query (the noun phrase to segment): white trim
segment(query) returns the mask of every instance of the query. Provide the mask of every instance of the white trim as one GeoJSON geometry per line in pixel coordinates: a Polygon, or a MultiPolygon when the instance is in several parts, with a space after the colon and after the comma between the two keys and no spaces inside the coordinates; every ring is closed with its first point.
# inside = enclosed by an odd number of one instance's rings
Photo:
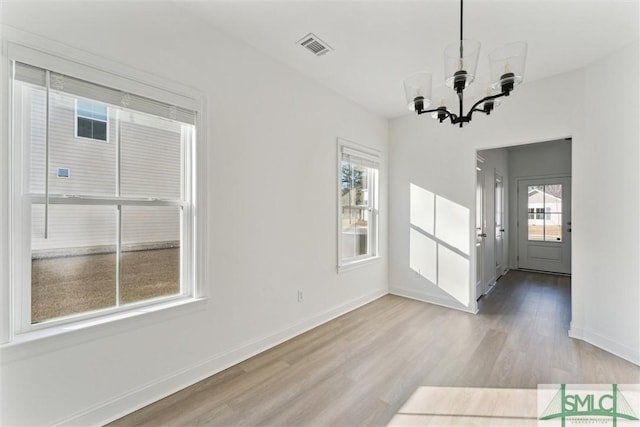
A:
{"type": "Polygon", "coordinates": [[[179,107],[197,111],[201,108],[202,93],[188,86],[170,81],[166,79],[104,58],[91,53],[74,48],[31,33],[27,33],[10,26],[3,26],[4,34],[7,41],[7,55],[12,59],[45,69],[51,69],[66,75],[154,99],[179,107]],[[20,40],[19,44],[10,40],[20,40]]]}
{"type": "MultiPolygon", "coordinates": [[[[11,339],[13,327],[12,303],[13,297],[10,284],[12,278],[10,257],[12,244],[10,240],[11,234],[10,226],[12,215],[9,201],[11,196],[10,190],[13,185],[13,171],[11,159],[13,154],[9,142],[11,138],[10,113],[9,104],[12,98],[12,87],[9,83],[11,75],[11,64],[7,56],[7,43],[5,39],[0,46],[2,54],[0,58],[0,93],[8,96],[0,96],[0,171],[7,171],[0,174],[0,313],[5,313],[0,315],[0,344],[7,342],[11,339]]],[[[5,27],[0,24],[0,36],[4,37],[5,27]]]]}
{"type": "Polygon", "coordinates": [[[263,352],[299,335],[380,298],[386,295],[387,291],[376,291],[302,320],[275,333],[242,344],[205,360],[200,363],[190,366],[116,397],[93,406],[88,409],[56,421],[52,425],[68,426],[79,425],[104,425],[143,407],[159,400],[239,363],[255,355],[263,352]]]}
{"type": "MultiPolygon", "coordinates": [[[[168,312],[181,308],[189,312],[198,310],[208,300],[204,298],[183,298],[167,299],[160,303],[142,303],[127,307],[117,312],[113,312],[99,317],[86,315],[81,320],[75,315],[71,322],[62,320],[47,322],[46,328],[44,324],[34,325],[31,331],[14,335],[16,337],[9,343],[0,345],[4,361],[28,357],[30,353],[29,348],[23,345],[32,343],[41,342],[53,338],[75,341],[76,337],[90,335],[87,339],[93,339],[102,332],[94,330],[96,327],[113,328],[108,325],[127,319],[134,319],[154,313],[168,312]],[[12,349],[17,352],[11,355],[12,349]]],[[[55,351],[56,345],[49,340],[46,345],[46,351],[55,351]]],[[[40,349],[43,353],[45,350],[40,349]]]]}
{"type": "Polygon", "coordinates": [[[372,263],[378,262],[383,258],[379,255],[377,256],[368,257],[364,258],[360,258],[354,261],[338,266],[338,272],[340,273],[356,269],[363,267],[372,263]]]}
{"type": "Polygon", "coordinates": [[[350,151],[355,154],[365,154],[365,158],[369,157],[380,162],[381,158],[381,151],[375,148],[360,144],[346,139],[338,136],[337,140],[339,149],[339,154],[341,154],[343,146],[351,149],[350,151]]]}
{"type": "Polygon", "coordinates": [[[569,337],[582,340],[617,356],[630,362],[637,365],[640,365],[640,350],[629,347],[627,345],[617,342],[606,337],[597,332],[588,329],[577,327],[572,321],[568,333],[569,337]]]}

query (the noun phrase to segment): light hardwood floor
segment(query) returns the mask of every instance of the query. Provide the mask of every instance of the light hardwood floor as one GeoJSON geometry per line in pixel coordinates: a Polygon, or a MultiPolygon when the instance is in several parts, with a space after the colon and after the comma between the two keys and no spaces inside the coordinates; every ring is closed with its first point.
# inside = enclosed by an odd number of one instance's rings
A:
{"type": "MultiPolygon", "coordinates": [[[[443,394],[453,397],[455,390],[467,399],[481,388],[496,395],[507,395],[530,402],[538,384],[565,383],[640,383],[640,367],[623,360],[584,342],[567,338],[570,316],[570,278],[512,270],[499,281],[494,290],[480,301],[480,314],[474,315],[391,295],[379,299],[112,423],[113,426],[181,426],[204,425],[229,426],[321,426],[434,425],[525,425],[532,421],[530,411],[525,415],[504,414],[494,411],[500,422],[478,423],[468,418],[449,423],[435,413],[405,414],[408,406],[424,406],[424,399],[442,400],[441,408],[456,410],[443,394]]],[[[475,394],[479,401],[465,407],[486,407],[487,395],[475,394]]],[[[477,414],[479,420],[492,420],[479,411],[466,413],[477,414]]]]}

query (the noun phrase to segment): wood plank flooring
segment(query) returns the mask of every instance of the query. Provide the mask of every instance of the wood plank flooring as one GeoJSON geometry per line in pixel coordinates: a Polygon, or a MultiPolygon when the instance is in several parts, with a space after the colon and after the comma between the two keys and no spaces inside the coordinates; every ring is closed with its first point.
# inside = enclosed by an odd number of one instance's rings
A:
{"type": "Polygon", "coordinates": [[[113,426],[343,426],[426,425],[527,425],[526,420],[532,422],[530,409],[524,416],[499,406],[480,391],[496,396],[508,395],[530,403],[538,384],[563,383],[640,383],[640,367],[623,360],[584,342],[567,337],[570,318],[570,278],[513,270],[499,280],[494,290],[480,301],[480,314],[474,315],[391,295],[379,299],[114,422],[113,426]],[[406,414],[407,409],[425,407],[425,399],[441,401],[443,406],[458,412],[444,417],[435,413],[406,414]],[[452,403],[461,394],[478,401],[461,410],[452,403]],[[488,407],[495,407],[495,419],[484,414],[488,407]]]}

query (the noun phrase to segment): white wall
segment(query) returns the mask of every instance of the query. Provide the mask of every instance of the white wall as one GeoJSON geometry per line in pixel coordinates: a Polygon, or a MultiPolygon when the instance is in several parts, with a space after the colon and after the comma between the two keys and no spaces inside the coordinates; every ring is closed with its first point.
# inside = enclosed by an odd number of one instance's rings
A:
{"type": "Polygon", "coordinates": [[[561,140],[515,147],[508,149],[508,160],[511,173],[510,182],[509,227],[513,232],[509,234],[509,244],[511,249],[509,253],[509,265],[513,268],[517,267],[516,257],[517,251],[517,202],[517,180],[522,178],[531,177],[554,176],[571,176],[572,170],[571,140],[561,140]]]}
{"type": "Polygon", "coordinates": [[[640,365],[640,241],[639,130],[640,105],[639,98],[639,44],[636,43],[587,67],[585,71],[584,90],[584,111],[582,126],[583,140],[573,141],[573,279],[571,335],[603,347],[640,365]],[[593,195],[603,195],[607,208],[602,205],[601,198],[593,195]]]}
{"type": "MultiPolygon", "coordinates": [[[[573,137],[572,151],[573,223],[572,334],[640,365],[640,327],[638,209],[639,202],[638,181],[638,78],[625,79],[625,76],[638,76],[638,44],[636,43],[584,69],[525,84],[518,88],[506,102],[489,117],[478,117],[464,130],[441,124],[427,118],[410,115],[390,121],[390,132],[390,286],[392,292],[455,307],[461,306],[436,286],[412,272],[409,266],[409,184],[413,183],[456,202],[474,212],[475,196],[475,150],[573,137]],[[608,195],[616,209],[604,211],[593,193],[608,195]]],[[[475,271],[475,256],[470,257],[468,290],[471,295],[475,271]]],[[[459,223],[460,228],[469,229],[473,224],[459,223]]],[[[474,310],[475,306],[472,301],[465,309],[474,310]]],[[[474,238],[469,231],[469,242],[474,238]]]]}
{"type": "MultiPolygon", "coordinates": [[[[3,4],[3,23],[86,51],[87,61],[93,54],[202,90],[207,101],[208,175],[207,189],[209,217],[207,262],[212,276],[206,287],[211,299],[197,311],[176,309],[170,317],[155,313],[132,319],[18,345],[3,346],[1,350],[1,425],[38,425],[56,423],[99,424],[118,417],[324,321],[387,293],[387,121],[373,114],[205,24],[166,3],[146,2],[12,2],[3,4]],[[381,150],[381,244],[382,260],[341,274],[336,274],[337,254],[337,136],[381,150]],[[297,303],[297,289],[304,291],[304,303],[297,303]]],[[[2,271],[2,295],[8,291],[8,275],[2,271]]],[[[11,27],[2,35],[21,38],[11,27]]],[[[6,188],[6,177],[3,173],[0,188],[6,188]]],[[[2,223],[6,224],[6,211],[2,211],[2,223]]]]}

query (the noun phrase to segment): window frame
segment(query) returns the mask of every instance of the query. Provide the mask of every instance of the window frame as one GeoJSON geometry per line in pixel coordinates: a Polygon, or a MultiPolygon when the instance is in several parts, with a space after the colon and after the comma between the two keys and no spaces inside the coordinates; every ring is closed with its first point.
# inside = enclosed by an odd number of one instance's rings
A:
{"type": "Polygon", "coordinates": [[[381,156],[379,151],[374,149],[339,137],[337,143],[337,240],[338,244],[337,253],[337,268],[339,272],[363,265],[380,258],[379,234],[380,230],[380,184],[381,156]],[[367,229],[367,244],[369,249],[367,254],[347,258],[343,257],[343,238],[342,221],[343,217],[342,190],[342,169],[343,153],[346,149],[352,157],[375,163],[376,167],[367,167],[375,172],[368,177],[369,199],[368,207],[356,207],[370,212],[370,218],[367,229]]]}
{"type": "MultiPolygon", "coordinates": [[[[208,272],[203,256],[206,251],[205,235],[206,231],[206,168],[204,164],[206,157],[206,142],[205,129],[197,118],[206,117],[204,99],[201,92],[141,71],[131,69],[102,58],[92,57],[68,47],[43,52],[11,41],[4,41],[1,76],[5,97],[2,120],[8,129],[2,136],[9,150],[0,180],[7,190],[0,193],[9,220],[2,224],[2,234],[9,236],[7,247],[2,247],[0,264],[8,266],[6,278],[1,288],[0,345],[37,339],[43,336],[55,335],[91,326],[163,311],[206,299],[204,288],[208,272]],[[180,295],[143,301],[103,310],[79,314],[32,325],[30,321],[31,287],[30,273],[31,253],[31,217],[24,215],[28,191],[23,188],[28,168],[24,168],[23,144],[16,142],[13,127],[13,99],[12,68],[13,60],[55,71],[94,83],[113,88],[195,111],[194,139],[188,152],[183,153],[185,160],[184,180],[186,205],[183,214],[183,258],[181,264],[182,285],[180,295]]],[[[80,200],[84,204],[100,204],[100,201],[80,200]]],[[[149,200],[150,205],[163,204],[163,201],[149,200]]],[[[74,128],[78,120],[74,114],[74,128]]]]}
{"type": "MultiPolygon", "coordinates": [[[[78,104],[79,98],[74,98],[74,134],[75,138],[92,141],[96,141],[104,143],[110,143],[109,136],[110,138],[109,125],[110,121],[109,108],[104,104],[106,107],[106,120],[102,120],[95,118],[85,116],[78,113],[78,104]],[[79,130],[78,123],[78,117],[93,121],[101,122],[106,124],[106,130],[105,135],[106,139],[102,139],[93,137],[89,137],[83,136],[78,134],[79,130]]],[[[85,101],[90,102],[93,104],[98,103],[102,104],[98,101],[95,101],[87,99],[82,99],[85,101]]]]}

